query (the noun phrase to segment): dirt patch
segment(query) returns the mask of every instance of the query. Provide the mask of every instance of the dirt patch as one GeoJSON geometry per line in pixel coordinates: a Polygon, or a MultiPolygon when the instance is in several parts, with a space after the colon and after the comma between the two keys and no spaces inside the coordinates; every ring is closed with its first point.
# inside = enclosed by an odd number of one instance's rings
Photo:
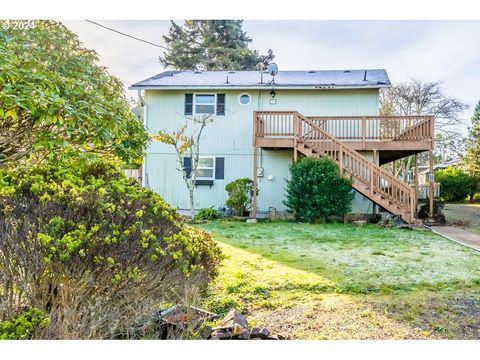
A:
{"type": "Polygon", "coordinates": [[[480,339],[480,292],[477,290],[465,290],[439,294],[431,293],[417,294],[413,296],[398,296],[394,299],[388,298],[381,301],[369,301],[370,305],[378,312],[382,312],[387,316],[397,321],[408,325],[422,334],[429,337],[449,339],[480,339]]]}
{"type": "Polygon", "coordinates": [[[251,312],[250,319],[263,324],[272,330],[289,338],[298,339],[420,339],[425,338],[418,329],[414,329],[408,324],[400,322],[375,310],[371,304],[346,296],[329,295],[319,302],[299,305],[287,309],[261,310],[251,312]]]}

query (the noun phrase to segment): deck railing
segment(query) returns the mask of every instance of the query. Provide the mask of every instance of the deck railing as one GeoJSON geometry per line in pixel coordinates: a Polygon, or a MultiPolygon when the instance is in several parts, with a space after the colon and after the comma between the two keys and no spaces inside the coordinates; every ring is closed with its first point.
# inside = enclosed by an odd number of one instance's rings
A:
{"type": "Polygon", "coordinates": [[[352,150],[327,132],[319,127],[313,120],[298,114],[299,129],[298,133],[299,137],[299,141],[306,143],[310,148],[331,158],[338,163],[341,173],[346,172],[369,187],[371,197],[376,193],[378,193],[385,197],[389,198],[405,210],[410,209],[413,211],[414,189],[360,154],[356,151],[352,150]]]}
{"type": "MultiPolygon", "coordinates": [[[[410,141],[433,140],[434,128],[434,118],[431,116],[312,116],[307,118],[320,128],[341,141],[356,141],[360,142],[375,141],[410,141]]],[[[288,138],[294,136],[296,112],[292,111],[259,111],[255,113],[255,136],[260,137],[281,137],[288,138]]]]}

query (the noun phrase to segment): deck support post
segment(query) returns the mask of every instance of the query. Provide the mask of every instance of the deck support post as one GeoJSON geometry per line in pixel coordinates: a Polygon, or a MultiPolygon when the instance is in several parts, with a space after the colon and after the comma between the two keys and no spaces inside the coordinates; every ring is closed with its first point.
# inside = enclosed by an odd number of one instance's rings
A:
{"type": "Polygon", "coordinates": [[[296,163],[298,159],[298,148],[297,150],[298,144],[298,136],[299,138],[298,131],[298,121],[299,123],[298,114],[296,113],[294,113],[293,118],[293,130],[294,134],[293,139],[294,161],[294,163],[296,163]]]}
{"type": "MultiPolygon", "coordinates": [[[[377,165],[379,165],[378,158],[377,149],[373,149],[373,162],[377,165]]],[[[375,202],[372,201],[372,218],[375,218],[377,210],[377,206],[375,202]]]]}
{"type": "MultiPolygon", "coordinates": [[[[434,214],[433,204],[434,192],[434,182],[429,180],[432,180],[428,178],[429,182],[429,211],[428,216],[429,218],[433,218],[434,214]]],[[[429,150],[429,175],[430,177],[432,173],[433,175],[433,150],[429,150]]]]}
{"type": "Polygon", "coordinates": [[[415,204],[414,209],[415,207],[415,213],[419,212],[418,211],[418,206],[419,188],[418,169],[418,154],[415,154],[415,159],[414,178],[415,196],[415,204]]]}
{"type": "Polygon", "coordinates": [[[258,147],[254,146],[253,157],[253,187],[252,208],[252,218],[256,218],[257,216],[257,183],[258,179],[257,172],[257,148],[258,147]]]}
{"type": "Polygon", "coordinates": [[[396,174],[396,160],[394,160],[392,164],[392,174],[395,178],[396,174]]]}

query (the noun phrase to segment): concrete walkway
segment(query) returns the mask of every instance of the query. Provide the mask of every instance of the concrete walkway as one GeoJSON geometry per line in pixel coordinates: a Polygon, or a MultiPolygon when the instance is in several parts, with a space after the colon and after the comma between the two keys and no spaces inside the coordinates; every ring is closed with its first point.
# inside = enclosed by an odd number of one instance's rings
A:
{"type": "Polygon", "coordinates": [[[480,251],[480,235],[468,231],[458,227],[448,226],[430,226],[431,230],[436,233],[450,240],[454,241],[463,245],[471,248],[475,250],[480,251]]]}

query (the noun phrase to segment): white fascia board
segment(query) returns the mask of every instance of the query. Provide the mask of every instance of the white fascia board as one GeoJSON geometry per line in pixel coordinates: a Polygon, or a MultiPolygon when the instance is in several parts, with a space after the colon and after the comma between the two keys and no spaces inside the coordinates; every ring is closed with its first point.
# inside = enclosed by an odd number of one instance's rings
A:
{"type": "Polygon", "coordinates": [[[325,85],[307,86],[280,86],[276,85],[272,86],[232,86],[228,87],[218,86],[132,86],[128,88],[131,90],[193,90],[261,90],[269,90],[273,88],[277,90],[303,90],[307,89],[314,90],[321,90],[344,89],[369,89],[388,88],[392,86],[388,84],[383,85],[376,85],[354,86],[329,86],[325,85]]]}

